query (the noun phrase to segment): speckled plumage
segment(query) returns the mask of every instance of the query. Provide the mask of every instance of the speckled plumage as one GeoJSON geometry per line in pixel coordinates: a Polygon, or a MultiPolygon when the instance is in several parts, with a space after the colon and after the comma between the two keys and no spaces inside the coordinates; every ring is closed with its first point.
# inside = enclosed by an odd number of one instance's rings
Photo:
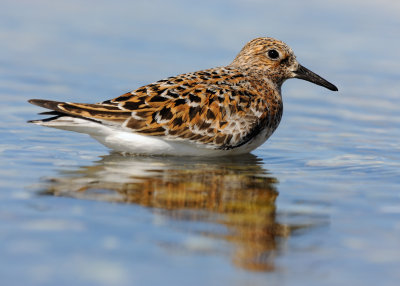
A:
{"type": "Polygon", "coordinates": [[[118,151],[133,153],[188,155],[238,154],[249,152],[265,142],[278,126],[282,115],[281,85],[287,78],[296,77],[306,79],[333,90],[337,89],[331,84],[299,65],[291,49],[282,42],[271,38],[258,38],[248,42],[231,64],[225,67],[219,67],[170,77],[142,87],[113,99],[94,104],[73,103],[44,100],[29,100],[34,104],[53,110],[54,117],[31,122],[38,124],[63,129],[87,133],[104,144],[118,151]],[[120,142],[115,138],[106,138],[112,136],[112,129],[117,133],[132,133],[140,136],[140,140],[136,140],[137,136],[133,137],[119,136],[120,142]],[[137,144],[146,144],[146,136],[151,146],[152,138],[156,138],[167,144],[156,145],[146,148],[137,144]],[[312,74],[313,80],[295,74],[301,69],[312,74]],[[280,56],[275,59],[269,56],[276,56],[276,51],[280,56]],[[184,144],[189,148],[182,148],[184,144]]]}

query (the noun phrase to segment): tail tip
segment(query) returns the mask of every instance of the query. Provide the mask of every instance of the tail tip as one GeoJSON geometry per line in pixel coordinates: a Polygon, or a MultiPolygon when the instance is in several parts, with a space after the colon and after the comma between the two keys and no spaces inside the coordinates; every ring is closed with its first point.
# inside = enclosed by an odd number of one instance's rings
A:
{"type": "Polygon", "coordinates": [[[42,123],[42,120],[28,120],[27,123],[38,124],[42,123]]]}

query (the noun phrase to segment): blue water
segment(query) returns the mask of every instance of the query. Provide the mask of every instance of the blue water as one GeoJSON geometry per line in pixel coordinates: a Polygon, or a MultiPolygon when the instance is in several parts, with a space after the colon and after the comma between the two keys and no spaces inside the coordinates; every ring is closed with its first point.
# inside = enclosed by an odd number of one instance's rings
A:
{"type": "Polygon", "coordinates": [[[1,103],[0,142],[0,274],[2,285],[355,285],[398,285],[400,264],[400,53],[400,5],[395,1],[224,1],[149,1],[145,3],[130,1],[0,1],[0,97],[1,103]],[[258,36],[272,36],[283,40],[293,48],[300,63],[337,85],[340,92],[334,93],[301,80],[289,80],[283,85],[284,114],[281,124],[270,140],[250,155],[234,159],[185,159],[146,157],[125,157],[113,153],[87,136],[27,124],[26,120],[35,119],[40,109],[25,102],[31,97],[80,102],[100,102],[167,76],[228,64],[247,41],[258,36]]]}

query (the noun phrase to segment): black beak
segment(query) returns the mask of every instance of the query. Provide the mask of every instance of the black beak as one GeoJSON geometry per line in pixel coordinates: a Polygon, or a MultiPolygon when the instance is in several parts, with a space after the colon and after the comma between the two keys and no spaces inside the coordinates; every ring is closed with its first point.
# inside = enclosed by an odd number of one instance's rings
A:
{"type": "Polygon", "coordinates": [[[324,87],[330,90],[334,91],[338,91],[338,88],[334,85],[306,68],[299,64],[298,70],[294,71],[295,75],[295,78],[297,78],[305,80],[316,84],[324,87]]]}

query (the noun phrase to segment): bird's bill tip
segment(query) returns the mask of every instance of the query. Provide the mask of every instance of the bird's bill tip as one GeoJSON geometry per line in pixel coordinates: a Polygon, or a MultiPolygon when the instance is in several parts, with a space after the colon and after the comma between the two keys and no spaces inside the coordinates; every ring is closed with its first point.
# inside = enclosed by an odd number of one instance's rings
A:
{"type": "Polygon", "coordinates": [[[333,84],[311,71],[303,66],[299,64],[299,65],[298,69],[294,72],[295,76],[293,77],[305,80],[324,87],[330,90],[334,91],[338,91],[338,88],[333,84]]]}

